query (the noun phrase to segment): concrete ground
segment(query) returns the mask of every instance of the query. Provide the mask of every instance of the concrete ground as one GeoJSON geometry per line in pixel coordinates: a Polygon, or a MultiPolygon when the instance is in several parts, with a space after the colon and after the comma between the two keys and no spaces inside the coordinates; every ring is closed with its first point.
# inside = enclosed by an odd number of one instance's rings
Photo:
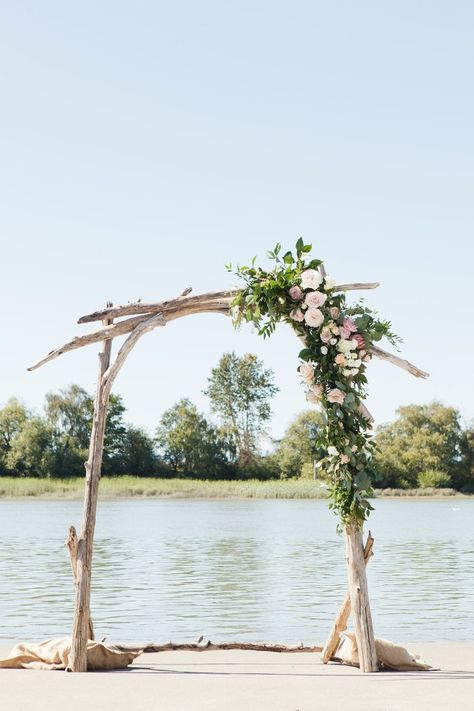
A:
{"type": "MultiPolygon", "coordinates": [[[[323,666],[316,654],[285,654],[244,651],[172,652],[144,655],[138,658],[128,670],[118,672],[75,674],[62,672],[19,670],[0,670],[0,711],[109,711],[150,711],[358,711],[435,711],[439,709],[474,711],[474,643],[440,643],[436,644],[409,644],[409,648],[430,663],[440,667],[441,671],[363,674],[357,669],[334,664],[323,666]]],[[[9,648],[0,646],[0,659],[8,654],[9,648]]]]}

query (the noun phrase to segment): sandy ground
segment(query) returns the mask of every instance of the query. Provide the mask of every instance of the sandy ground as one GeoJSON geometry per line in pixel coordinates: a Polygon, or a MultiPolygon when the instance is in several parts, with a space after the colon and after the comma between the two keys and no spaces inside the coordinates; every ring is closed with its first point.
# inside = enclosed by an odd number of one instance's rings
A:
{"type": "MultiPolygon", "coordinates": [[[[182,711],[347,711],[432,711],[440,709],[474,711],[474,643],[411,644],[407,646],[432,664],[440,667],[441,671],[427,672],[362,674],[358,669],[332,664],[325,666],[319,662],[319,655],[240,651],[172,652],[142,655],[127,671],[101,673],[74,674],[62,672],[19,670],[0,670],[0,711],[57,711],[133,710],[182,711]]],[[[10,648],[0,645],[0,657],[5,657],[10,648]]]]}

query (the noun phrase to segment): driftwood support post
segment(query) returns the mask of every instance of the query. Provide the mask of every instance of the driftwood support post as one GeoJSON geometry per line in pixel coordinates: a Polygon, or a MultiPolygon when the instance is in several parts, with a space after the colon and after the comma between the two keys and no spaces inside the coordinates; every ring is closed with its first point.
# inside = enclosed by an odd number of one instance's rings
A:
{"type": "MultiPolygon", "coordinates": [[[[321,659],[324,664],[328,663],[336,650],[340,640],[340,636],[347,628],[349,618],[351,611],[351,600],[349,590],[345,597],[333,626],[321,654],[321,659]]],[[[364,549],[364,559],[366,567],[373,554],[372,550],[374,542],[374,539],[369,531],[368,537],[364,549]]]]}
{"type": "Polygon", "coordinates": [[[375,643],[368,590],[364,556],[364,549],[361,526],[355,524],[346,527],[344,533],[346,548],[348,580],[349,590],[360,668],[362,672],[374,672],[378,671],[375,643]]]}
{"type": "Polygon", "coordinates": [[[98,493],[101,469],[108,402],[112,385],[127,356],[140,337],[140,336],[159,325],[164,325],[162,315],[158,313],[135,327],[118,352],[114,362],[110,364],[112,339],[105,340],[99,356],[99,373],[90,443],[89,458],[86,464],[86,478],[83,516],[80,535],[77,543],[76,582],[76,597],[70,662],[69,667],[71,671],[78,672],[87,671],[87,640],[93,637],[90,604],[93,541],[95,528],[98,493]]]}
{"type": "MultiPolygon", "coordinates": [[[[83,515],[79,538],[74,543],[74,535],[70,529],[70,536],[73,540],[72,547],[68,545],[70,553],[75,552],[75,572],[76,596],[71,648],[70,667],[72,671],[87,671],[87,658],[86,649],[88,639],[94,639],[93,627],[90,609],[90,597],[93,545],[99,484],[101,472],[108,400],[104,376],[110,365],[112,340],[105,340],[99,353],[99,369],[88,460],[85,465],[86,473],[83,515]]],[[[110,325],[112,320],[106,320],[103,325],[110,325]]],[[[73,557],[70,558],[74,573],[73,557]]],[[[106,307],[112,307],[109,302],[106,307]]]]}

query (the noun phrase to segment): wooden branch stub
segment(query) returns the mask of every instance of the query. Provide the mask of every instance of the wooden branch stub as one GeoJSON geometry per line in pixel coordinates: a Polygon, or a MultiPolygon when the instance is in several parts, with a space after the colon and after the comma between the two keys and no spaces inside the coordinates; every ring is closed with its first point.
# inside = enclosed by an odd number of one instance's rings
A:
{"type": "Polygon", "coordinates": [[[71,568],[73,576],[75,583],[77,580],[77,565],[78,543],[78,539],[76,530],[74,526],[70,526],[69,531],[68,537],[65,542],[65,546],[67,546],[69,553],[71,568]]]}
{"type": "MultiPolygon", "coordinates": [[[[344,599],[340,609],[322,652],[321,659],[324,664],[328,663],[336,650],[339,643],[341,634],[347,629],[348,622],[351,610],[351,600],[349,590],[344,599]]],[[[364,549],[364,561],[366,567],[373,554],[373,550],[374,539],[369,531],[367,540],[364,549]]]]}

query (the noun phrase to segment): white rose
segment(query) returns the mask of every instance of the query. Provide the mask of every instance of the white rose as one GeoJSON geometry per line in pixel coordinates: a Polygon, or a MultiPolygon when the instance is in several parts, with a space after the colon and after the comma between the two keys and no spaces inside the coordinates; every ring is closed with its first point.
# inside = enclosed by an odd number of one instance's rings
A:
{"type": "Polygon", "coordinates": [[[349,352],[352,348],[351,342],[347,340],[343,339],[341,339],[337,345],[338,352],[339,351],[343,353],[349,353],[349,352]]]}
{"type": "Polygon", "coordinates": [[[362,362],[361,359],[355,359],[351,364],[352,368],[356,368],[357,369],[361,366],[362,362]]]}
{"type": "Polygon", "coordinates": [[[328,352],[328,348],[326,346],[322,346],[320,350],[323,355],[326,355],[328,352]]]}
{"type": "Polygon", "coordinates": [[[307,324],[311,327],[320,327],[324,320],[324,316],[322,312],[318,309],[314,308],[309,308],[305,313],[304,318],[307,324]]]}
{"type": "Polygon", "coordinates": [[[339,453],[336,447],[332,446],[329,446],[327,451],[330,456],[335,456],[333,457],[339,456],[339,453]]]}
{"type": "Polygon", "coordinates": [[[353,368],[351,371],[352,375],[354,376],[358,374],[358,370],[357,368],[353,368]]]}
{"type": "Polygon", "coordinates": [[[325,279],[325,287],[323,287],[327,290],[333,289],[335,287],[336,283],[334,278],[330,276],[326,276],[325,279]]]}
{"type": "Polygon", "coordinates": [[[317,289],[320,285],[322,281],[322,277],[320,273],[316,270],[312,269],[308,269],[303,272],[301,276],[301,285],[303,289],[317,289]]]}

